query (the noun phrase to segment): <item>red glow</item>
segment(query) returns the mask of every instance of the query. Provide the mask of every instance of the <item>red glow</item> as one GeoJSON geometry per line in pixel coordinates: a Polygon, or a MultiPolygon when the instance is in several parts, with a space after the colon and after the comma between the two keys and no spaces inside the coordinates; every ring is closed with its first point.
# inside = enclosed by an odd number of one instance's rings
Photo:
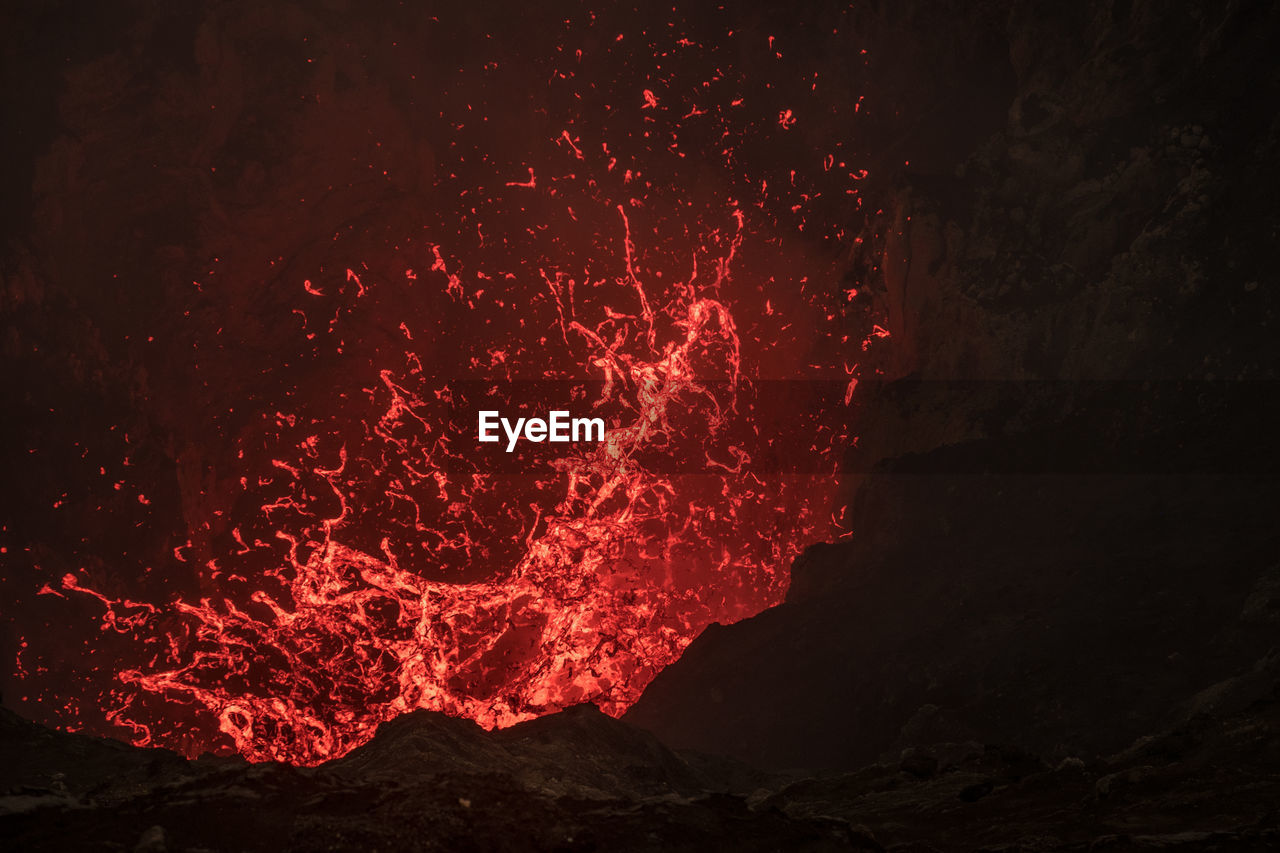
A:
{"type": "MultiPolygon", "coordinates": [[[[843,199],[867,173],[832,169],[831,141],[767,174],[741,175],[736,148],[762,132],[797,138],[793,108],[743,99],[745,76],[712,59],[695,65],[694,86],[608,83],[631,117],[624,133],[585,108],[503,162],[467,153],[442,166],[433,190],[450,201],[435,222],[407,223],[382,258],[343,256],[292,281],[291,342],[326,370],[308,390],[256,406],[256,425],[235,435],[240,492],[211,518],[190,520],[189,542],[172,550],[175,565],[198,566],[202,595],[160,603],[113,596],[70,573],[60,587],[102,603],[102,632],[124,635],[136,652],[118,670],[106,707],[135,743],[167,745],[189,753],[230,747],[252,759],[311,764],[343,754],[368,739],[379,723],[415,708],[431,708],[499,727],[588,700],[617,715],[711,622],[736,622],[782,600],[791,561],[806,544],[842,534],[834,474],[851,439],[844,427],[864,352],[889,331],[844,334],[857,290],[838,281],[839,251],[814,261],[812,245],[846,240],[844,231],[812,236],[806,221],[816,200],[843,199]],[[552,406],[606,418],[607,443],[537,448],[516,465],[496,447],[477,445],[475,414],[480,407],[544,414],[552,406]],[[781,473],[767,424],[780,419],[798,425],[809,460],[788,460],[807,475],[781,473]],[[834,380],[835,394],[793,411],[767,384],[812,378],[834,380]]],[[[555,80],[589,97],[594,54],[566,44],[555,80]]],[[[460,151],[488,107],[475,97],[450,116],[460,151]]],[[[669,50],[699,56],[700,44],[672,29],[669,50]]],[[[606,43],[622,55],[630,49],[620,33],[606,43]]],[[[803,92],[813,78],[796,71],[803,92]]]]}

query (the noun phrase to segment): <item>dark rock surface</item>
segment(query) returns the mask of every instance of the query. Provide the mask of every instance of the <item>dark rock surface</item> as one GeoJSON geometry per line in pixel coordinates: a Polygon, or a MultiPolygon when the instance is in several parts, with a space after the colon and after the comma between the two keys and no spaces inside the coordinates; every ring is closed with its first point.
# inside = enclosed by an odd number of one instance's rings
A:
{"type": "Polygon", "coordinates": [[[111,741],[48,731],[0,711],[0,835],[17,849],[278,850],[400,849],[435,850],[543,849],[552,850],[777,849],[784,846],[811,850],[877,849],[868,836],[836,818],[791,816],[780,808],[758,807],[660,745],[653,737],[585,706],[489,735],[470,722],[419,711],[382,726],[375,740],[344,758],[313,769],[212,757],[188,762],[168,752],[133,748],[111,741]]]}
{"type": "Polygon", "coordinates": [[[1221,685],[1179,724],[1108,757],[1068,757],[1054,762],[1023,750],[971,741],[932,743],[853,771],[822,773],[764,773],[703,755],[673,753],[648,734],[584,706],[491,734],[469,722],[418,711],[383,726],[373,741],[344,758],[312,769],[211,757],[188,762],[170,753],[44,729],[2,712],[0,719],[0,836],[10,849],[175,851],[224,850],[816,850],[1266,850],[1280,843],[1280,693],[1247,700],[1239,685],[1221,685]]]}
{"type": "Polygon", "coordinates": [[[708,631],[658,678],[627,717],[675,745],[733,755],[768,766],[852,767],[892,750],[933,739],[1013,742],[1057,757],[1113,751],[1164,723],[1210,684],[1255,670],[1277,638],[1277,530],[1257,509],[1278,504],[1272,479],[1211,477],[900,474],[872,479],[859,496],[870,508],[854,517],[888,526],[910,519],[909,540],[817,549],[798,565],[791,601],[744,623],[708,631]]]}

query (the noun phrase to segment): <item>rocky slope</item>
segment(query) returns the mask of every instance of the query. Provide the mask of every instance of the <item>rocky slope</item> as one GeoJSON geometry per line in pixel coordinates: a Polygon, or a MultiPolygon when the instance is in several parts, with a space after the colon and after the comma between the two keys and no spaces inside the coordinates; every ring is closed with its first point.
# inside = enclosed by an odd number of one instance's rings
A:
{"type": "Polygon", "coordinates": [[[1266,850],[1279,843],[1280,698],[1274,693],[1229,713],[1204,712],[1109,757],[1054,761],[1016,748],[969,741],[935,743],[853,771],[821,774],[762,773],[724,759],[671,752],[647,734],[585,706],[492,734],[466,722],[420,711],[383,726],[373,741],[343,759],[310,769],[215,758],[187,761],[171,753],[43,729],[4,713],[0,718],[0,836],[11,849],[172,851],[451,850],[901,850],[1266,850]]]}

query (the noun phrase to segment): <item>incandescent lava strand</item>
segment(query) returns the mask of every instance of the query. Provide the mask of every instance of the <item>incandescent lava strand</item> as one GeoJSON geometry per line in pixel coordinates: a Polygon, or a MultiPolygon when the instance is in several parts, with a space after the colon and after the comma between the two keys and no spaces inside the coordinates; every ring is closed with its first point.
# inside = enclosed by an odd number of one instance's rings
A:
{"type": "Polygon", "coordinates": [[[675,12],[660,27],[635,26],[630,11],[582,12],[553,27],[554,43],[476,39],[454,55],[433,46],[461,44],[445,24],[422,24],[438,37],[403,84],[422,120],[432,168],[404,177],[385,165],[381,131],[357,125],[360,103],[293,98],[320,122],[297,134],[302,165],[329,156],[314,140],[331,133],[343,158],[368,143],[369,186],[333,196],[360,200],[338,229],[279,246],[246,230],[310,209],[285,191],[240,229],[209,222],[196,291],[165,317],[182,378],[212,382],[210,423],[181,428],[182,503],[174,565],[138,567],[137,575],[159,580],[144,597],[104,560],[46,578],[39,592],[103,607],[102,632],[85,641],[80,700],[47,685],[51,656],[24,641],[17,672],[64,725],[99,727],[99,708],[136,743],[314,765],[368,741],[379,723],[420,707],[499,727],[588,700],[617,715],[710,623],[741,620],[783,600],[791,560],[809,543],[834,536],[836,472],[849,443],[849,407],[859,373],[884,331],[871,315],[872,289],[844,277],[858,259],[875,259],[877,234],[864,247],[860,157],[850,136],[862,103],[851,68],[867,61],[846,12],[835,12],[820,50],[794,50],[722,9],[699,23],[675,12]],[[607,422],[603,444],[478,444],[479,410],[533,418],[561,409],[607,422]],[[250,391],[222,387],[243,375],[250,391]],[[75,703],[96,705],[87,724],[75,703]]]}
{"type": "MultiPolygon", "coordinates": [[[[132,729],[135,742],[165,744],[193,753],[227,744],[251,759],[311,764],[343,754],[367,740],[381,721],[423,707],[498,727],[589,700],[619,715],[707,624],[742,619],[780,601],[788,582],[786,567],[802,545],[828,534],[835,459],[843,445],[838,412],[795,417],[808,459],[798,469],[818,476],[788,474],[760,454],[779,451],[759,416],[778,387],[759,380],[769,347],[756,340],[744,348],[733,314],[743,214],[729,212],[736,225],[701,242],[683,262],[687,273],[643,281],[624,208],[600,211],[621,230],[613,278],[585,286],[542,269],[537,280],[543,293],[522,306],[522,320],[456,372],[438,352],[460,325],[436,319],[434,330],[401,326],[401,348],[392,365],[370,366],[358,393],[338,388],[336,402],[313,402],[314,411],[264,413],[262,432],[240,438],[244,493],[257,506],[232,529],[233,549],[202,567],[208,596],[163,607],[108,598],[66,576],[64,587],[100,597],[108,612],[103,628],[127,633],[146,648],[147,665],[125,668],[113,696],[113,720],[132,729]],[[606,419],[604,443],[531,446],[514,455],[476,441],[476,411],[487,408],[533,415],[566,406],[606,419]],[[197,723],[178,725],[180,707],[194,709],[197,723]]],[[[470,312],[460,273],[433,244],[431,271],[395,282],[366,281],[349,269],[339,290],[375,305],[395,304],[405,288],[434,288],[462,316],[470,312]]]]}

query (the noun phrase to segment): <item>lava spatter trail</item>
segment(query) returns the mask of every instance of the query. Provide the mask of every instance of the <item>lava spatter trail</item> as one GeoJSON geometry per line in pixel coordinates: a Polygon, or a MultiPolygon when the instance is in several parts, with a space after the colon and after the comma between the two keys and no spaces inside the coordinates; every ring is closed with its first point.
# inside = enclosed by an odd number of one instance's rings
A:
{"type": "MultiPolygon", "coordinates": [[[[403,226],[386,259],[346,255],[303,272],[290,284],[291,341],[330,368],[318,387],[258,406],[257,420],[234,436],[240,489],[202,529],[224,531],[173,551],[199,577],[200,595],[145,602],[111,594],[72,572],[44,591],[96,600],[103,609],[102,632],[121,635],[130,652],[102,703],[134,741],[196,752],[231,748],[250,758],[314,765],[366,742],[381,721],[423,707],[499,727],[588,700],[617,715],[709,624],[746,618],[782,600],[791,561],[807,543],[831,537],[837,470],[849,441],[847,407],[868,347],[886,332],[869,317],[838,278],[844,230],[821,234],[810,210],[825,204],[856,211],[862,171],[844,163],[837,144],[781,147],[801,158],[760,175],[745,169],[741,150],[800,130],[803,104],[776,110],[770,90],[674,26],[640,51],[655,56],[652,78],[630,69],[638,55],[620,34],[603,41],[601,61],[564,39],[546,62],[563,126],[500,158],[472,130],[486,108],[480,91],[441,108],[454,137],[436,183],[443,201],[426,221],[403,226]],[[475,441],[479,409],[538,416],[558,408],[605,419],[606,442],[538,446],[511,453],[475,441]],[[825,240],[834,248],[816,260],[808,248],[825,240]]],[[[754,47],[781,57],[773,38],[754,47]]]]}
{"type": "MultiPolygon", "coordinates": [[[[629,308],[600,306],[601,323],[584,324],[591,310],[580,295],[573,313],[556,319],[556,334],[584,351],[583,381],[531,382],[534,394],[564,391],[582,410],[610,413],[606,440],[534,461],[532,472],[513,472],[494,451],[491,472],[475,449],[473,408],[428,404],[463,390],[431,385],[416,353],[406,352],[404,370],[382,369],[366,395],[372,410],[359,435],[329,447],[323,422],[273,413],[283,437],[306,421],[289,459],[275,457],[254,479],[264,490],[278,490],[234,536],[240,548],[206,567],[221,595],[174,604],[181,626],[161,629],[162,608],[102,598],[111,628],[130,633],[151,649],[149,666],[123,670],[116,718],[145,742],[168,742],[162,723],[142,716],[149,696],[198,706],[249,758],[311,763],[342,754],[367,739],[378,723],[419,706],[468,717],[492,728],[589,700],[620,714],[710,621],[734,621],[778,602],[786,589],[785,565],[800,543],[825,527],[831,494],[798,477],[795,496],[774,489],[751,470],[753,388],[741,378],[741,341],[727,305],[683,284],[684,292],[649,295],[629,263],[618,292],[630,291],[629,308]],[[449,565],[500,551],[506,539],[519,545],[513,567],[477,583],[440,579],[449,565]],[[370,524],[385,532],[374,551],[351,545],[370,524]],[[382,490],[388,517],[353,496],[382,490]],[[280,562],[254,574],[242,569],[267,555],[280,562]]],[[[498,379],[480,391],[493,407],[527,405],[525,384],[498,379]]],[[[731,266],[713,262],[719,278],[706,292],[730,290],[731,266]]],[[[63,586],[93,595],[69,575],[63,586]]]]}

